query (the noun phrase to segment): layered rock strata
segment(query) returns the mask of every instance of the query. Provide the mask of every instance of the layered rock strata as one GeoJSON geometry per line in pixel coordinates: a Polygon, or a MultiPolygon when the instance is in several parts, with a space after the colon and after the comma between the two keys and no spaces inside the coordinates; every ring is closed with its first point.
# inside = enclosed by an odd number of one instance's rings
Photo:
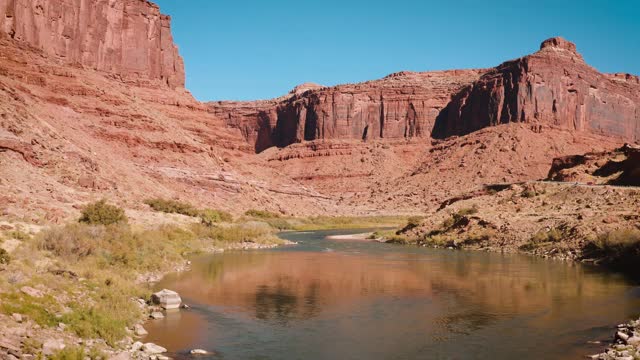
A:
{"type": "Polygon", "coordinates": [[[448,103],[453,95],[463,87],[478,79],[485,70],[454,70],[429,72],[399,72],[378,80],[363,83],[324,87],[313,84],[305,84],[283,97],[271,100],[250,102],[213,102],[209,104],[215,113],[226,121],[229,126],[240,128],[246,139],[254,144],[257,152],[273,146],[283,147],[294,143],[317,140],[347,139],[351,140],[429,138],[437,116],[448,103]]]}
{"type": "Polygon", "coordinates": [[[640,141],[640,78],[627,74],[603,74],[586,64],[582,56],[577,52],[575,44],[561,38],[551,38],[542,43],[539,51],[531,55],[504,63],[484,74],[481,78],[458,93],[438,117],[432,135],[437,138],[467,134],[485,127],[514,122],[525,122],[537,127],[549,126],[616,137],[629,141],[640,141]]]}
{"type": "Polygon", "coordinates": [[[170,25],[170,17],[161,14],[157,5],[145,0],[0,0],[0,32],[13,39],[26,43],[50,56],[56,56],[67,64],[78,65],[120,76],[126,79],[141,79],[158,80],[173,88],[184,87],[185,78],[183,61],[173,41],[170,25]]]}

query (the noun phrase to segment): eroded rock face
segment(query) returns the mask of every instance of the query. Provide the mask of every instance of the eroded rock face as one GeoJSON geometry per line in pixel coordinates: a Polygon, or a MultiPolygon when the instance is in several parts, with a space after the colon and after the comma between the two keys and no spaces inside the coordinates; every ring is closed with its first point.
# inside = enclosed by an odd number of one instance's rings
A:
{"type": "Polygon", "coordinates": [[[169,17],[161,14],[157,6],[145,0],[0,0],[0,32],[43,51],[48,55],[55,55],[67,63],[79,65],[121,76],[127,79],[141,79],[159,80],[173,88],[184,87],[184,65],[172,38],[169,17]]]}
{"type": "Polygon", "coordinates": [[[477,81],[460,92],[439,116],[433,132],[434,137],[442,138],[454,135],[463,135],[485,127],[512,122],[526,122],[537,126],[545,125],[618,137],[631,141],[640,140],[640,79],[636,76],[625,74],[603,74],[586,64],[573,43],[561,38],[552,38],[543,42],[539,51],[526,57],[506,62],[485,74],[477,81]]]}
{"type": "Polygon", "coordinates": [[[273,146],[283,147],[295,143],[323,139],[378,139],[429,138],[437,116],[450,100],[452,96],[463,87],[478,79],[485,70],[453,70],[417,73],[411,72],[396,73],[379,80],[331,87],[321,87],[315,84],[303,84],[292,91],[289,95],[273,100],[249,102],[213,102],[209,104],[215,113],[226,120],[229,126],[240,128],[246,139],[255,144],[257,152],[273,146]]]}
{"type": "Polygon", "coordinates": [[[582,155],[573,155],[560,157],[554,159],[547,180],[558,181],[597,184],[606,184],[630,186],[640,186],[640,147],[627,144],[626,145],[613,151],[597,152],[593,152],[582,155]]]}

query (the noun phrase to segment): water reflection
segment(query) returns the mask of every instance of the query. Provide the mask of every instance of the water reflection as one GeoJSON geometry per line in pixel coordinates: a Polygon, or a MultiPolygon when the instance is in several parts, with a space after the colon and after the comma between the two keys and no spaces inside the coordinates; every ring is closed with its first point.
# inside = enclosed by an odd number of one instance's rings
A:
{"type": "Polygon", "coordinates": [[[247,253],[229,253],[195,260],[191,272],[167,277],[160,286],[171,288],[181,293],[184,299],[194,305],[200,321],[188,321],[187,336],[174,337],[167,343],[164,334],[184,326],[167,322],[150,324],[151,338],[176,351],[197,347],[208,347],[230,358],[319,359],[332,358],[420,358],[424,350],[443,358],[468,358],[463,355],[473,349],[476,358],[566,358],[568,353],[583,355],[585,341],[610,334],[606,326],[626,319],[639,308],[638,297],[629,295],[631,286],[621,278],[577,265],[512,255],[419,250],[396,247],[380,251],[379,245],[357,244],[332,252],[304,251],[274,251],[247,253]],[[532,346],[541,343],[554,344],[551,348],[532,346]],[[321,342],[331,342],[331,348],[322,348],[321,342]]]}

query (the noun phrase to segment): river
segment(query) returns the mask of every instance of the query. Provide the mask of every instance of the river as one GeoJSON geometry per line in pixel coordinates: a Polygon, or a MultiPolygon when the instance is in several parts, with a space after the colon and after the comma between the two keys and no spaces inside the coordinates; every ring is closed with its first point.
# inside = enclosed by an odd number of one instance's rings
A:
{"type": "Polygon", "coordinates": [[[640,288],[623,277],[596,267],[520,255],[431,249],[356,241],[326,240],[327,235],[358,232],[343,231],[285,232],[280,236],[300,244],[271,250],[208,255],[193,259],[191,271],[167,276],[157,286],[178,291],[191,309],[168,313],[164,319],[151,321],[145,325],[150,334],[143,340],[157,343],[167,348],[173,358],[188,358],[189,349],[200,348],[213,352],[212,359],[535,359],[579,359],[588,354],[600,352],[613,333],[613,326],[637,315],[640,309],[640,288]]]}

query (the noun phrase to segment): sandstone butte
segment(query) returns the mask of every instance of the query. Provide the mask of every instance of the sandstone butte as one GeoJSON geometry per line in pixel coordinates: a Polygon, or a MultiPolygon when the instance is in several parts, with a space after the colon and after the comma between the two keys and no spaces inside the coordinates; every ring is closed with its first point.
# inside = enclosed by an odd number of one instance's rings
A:
{"type": "Polygon", "coordinates": [[[536,53],[487,69],[395,73],[379,80],[329,87],[306,83],[280,98],[250,102],[221,101],[200,104],[184,87],[184,64],[172,39],[169,17],[161,14],[157,6],[145,0],[0,0],[0,209],[5,216],[40,222],[62,222],[77,216],[79,206],[103,196],[131,210],[132,218],[149,210],[140,200],[151,197],[177,198],[238,213],[253,207],[297,215],[328,214],[421,213],[447,199],[487,183],[524,181],[545,178],[555,157],[607,151],[640,139],[640,80],[628,74],[603,74],[587,65],[573,44],[561,38],[547,39],[536,53]]]}

